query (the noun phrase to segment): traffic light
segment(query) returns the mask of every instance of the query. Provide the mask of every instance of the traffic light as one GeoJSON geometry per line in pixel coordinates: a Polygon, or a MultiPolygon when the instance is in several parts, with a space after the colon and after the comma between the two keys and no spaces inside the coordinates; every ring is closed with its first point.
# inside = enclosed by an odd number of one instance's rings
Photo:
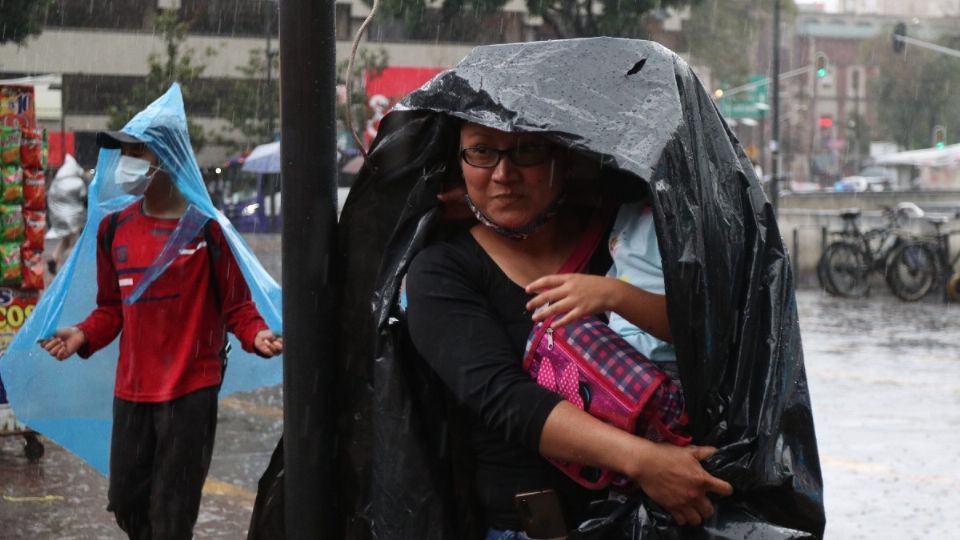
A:
{"type": "Polygon", "coordinates": [[[827,59],[824,53],[818,52],[816,56],[815,65],[815,71],[817,78],[824,78],[827,74],[827,59]]]}
{"type": "Polygon", "coordinates": [[[906,24],[903,22],[898,22],[895,26],[892,36],[892,44],[894,53],[902,53],[905,48],[905,43],[902,38],[906,36],[906,24]]]}
{"type": "Polygon", "coordinates": [[[938,149],[943,149],[946,145],[946,128],[941,125],[935,125],[933,132],[933,146],[938,149]]]}

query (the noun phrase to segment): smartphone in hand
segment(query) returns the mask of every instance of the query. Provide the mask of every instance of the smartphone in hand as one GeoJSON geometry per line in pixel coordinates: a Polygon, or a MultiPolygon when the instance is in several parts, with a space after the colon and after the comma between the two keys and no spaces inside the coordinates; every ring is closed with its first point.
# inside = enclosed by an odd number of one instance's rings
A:
{"type": "Polygon", "coordinates": [[[565,539],[568,533],[562,513],[559,498],[554,490],[543,490],[534,492],[522,493],[515,495],[515,502],[524,531],[530,539],[565,539]]]}

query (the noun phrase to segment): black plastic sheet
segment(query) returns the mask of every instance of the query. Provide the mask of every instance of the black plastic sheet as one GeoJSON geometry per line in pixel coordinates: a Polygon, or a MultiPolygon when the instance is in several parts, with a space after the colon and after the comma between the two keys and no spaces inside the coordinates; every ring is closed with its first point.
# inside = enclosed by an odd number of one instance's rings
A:
{"type": "Polygon", "coordinates": [[[384,119],[368,159],[348,197],[340,223],[342,294],[338,379],[343,409],[339,417],[339,491],[345,538],[417,539],[476,539],[483,531],[470,498],[469,452],[463,451],[455,410],[442,386],[415,356],[395,306],[401,279],[409,263],[441,223],[436,196],[456,166],[457,118],[507,131],[544,132],[559,143],[596,158],[607,169],[607,183],[649,182],[663,263],[669,315],[695,443],[720,448],[704,467],[734,485],[735,495],[716,500],[717,514],[701,528],[677,528],[648,505],[627,508],[614,503],[590,538],[810,538],[823,536],[824,518],[821,475],[802,352],[790,263],[770,206],[742,149],[688,65],[672,52],[653,42],[603,38],[478,47],[457,66],[408,96],[384,119]],[[663,179],[652,181],[657,167],[668,172],[663,179]]]}

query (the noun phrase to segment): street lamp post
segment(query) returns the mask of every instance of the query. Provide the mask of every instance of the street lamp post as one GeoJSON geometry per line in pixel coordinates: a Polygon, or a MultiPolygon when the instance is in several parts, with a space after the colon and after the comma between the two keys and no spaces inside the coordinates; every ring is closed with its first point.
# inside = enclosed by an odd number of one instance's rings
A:
{"type": "Polygon", "coordinates": [[[773,29],[773,50],[771,84],[772,88],[772,130],[770,143],[771,161],[770,198],[775,218],[778,215],[780,168],[780,102],[779,98],[780,90],[779,80],[780,76],[780,0],[774,0],[773,29]]]}
{"type": "Polygon", "coordinates": [[[284,354],[283,359],[284,491],[285,537],[292,540],[326,540],[343,536],[337,534],[335,455],[335,384],[332,366],[337,349],[336,320],[337,275],[336,198],[335,62],[334,3],[311,0],[285,0],[279,4],[279,26],[281,65],[281,117],[282,261],[284,354]]]}
{"type": "Polygon", "coordinates": [[[266,66],[266,86],[264,92],[266,128],[266,141],[272,141],[274,137],[274,117],[272,83],[272,67],[273,59],[278,53],[271,50],[272,24],[274,16],[274,12],[278,7],[274,0],[269,0],[263,4],[266,11],[264,19],[265,23],[265,34],[266,44],[265,48],[266,66]]]}

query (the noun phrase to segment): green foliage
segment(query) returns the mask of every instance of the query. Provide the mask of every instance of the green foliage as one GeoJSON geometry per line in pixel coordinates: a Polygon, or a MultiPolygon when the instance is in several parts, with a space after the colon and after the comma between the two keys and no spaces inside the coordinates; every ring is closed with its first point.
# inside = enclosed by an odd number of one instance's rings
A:
{"type": "MultiPolygon", "coordinates": [[[[726,81],[730,86],[737,86],[746,82],[750,72],[770,74],[752,64],[751,59],[761,40],[769,46],[772,40],[773,1],[767,0],[701,0],[691,7],[689,20],[684,21],[682,33],[690,56],[696,64],[709,67],[714,80],[726,81]]],[[[797,10],[793,0],[781,0],[781,21],[788,27],[797,10]]],[[[785,45],[783,36],[781,44],[785,45]]]]}
{"type": "MultiPolygon", "coordinates": [[[[932,136],[935,125],[945,125],[949,144],[950,134],[960,133],[960,95],[957,91],[960,86],[960,62],[954,57],[908,45],[905,53],[897,54],[892,51],[889,35],[884,34],[864,43],[860,50],[863,65],[875,65],[878,74],[870,80],[868,88],[872,109],[876,112],[878,123],[874,132],[876,137],[894,141],[907,149],[927,148],[932,146],[932,136]]],[[[960,44],[960,38],[941,40],[940,45],[956,49],[960,44]]]]}
{"type": "MultiPolygon", "coordinates": [[[[141,83],[134,85],[126,99],[114,106],[108,108],[109,119],[108,123],[109,129],[119,129],[137,113],[166,91],[173,82],[180,82],[187,110],[192,98],[200,99],[204,90],[197,84],[206,68],[205,62],[216,55],[216,51],[208,49],[204,52],[202,60],[197,60],[195,49],[183,47],[189,28],[189,23],[180,20],[176,10],[165,10],[154,19],[155,31],[161,35],[165,46],[163,55],[153,53],[148,58],[149,72],[141,83]]],[[[207,136],[203,129],[188,119],[188,126],[191,142],[195,151],[199,151],[206,143],[207,136]]]]}
{"type": "Polygon", "coordinates": [[[22,46],[30,36],[40,34],[42,30],[42,22],[48,8],[53,4],[53,0],[0,0],[0,46],[9,42],[22,46]]]}
{"type": "Polygon", "coordinates": [[[271,80],[268,88],[266,79],[267,63],[265,49],[251,50],[247,65],[236,67],[243,77],[233,81],[231,91],[220,99],[220,116],[228,121],[229,127],[218,138],[218,142],[232,147],[236,150],[251,148],[257,144],[273,140],[274,134],[269,132],[278,128],[277,116],[279,112],[279,58],[274,50],[271,55],[271,80]],[[236,134],[240,134],[240,139],[236,139],[236,134]],[[274,121],[268,120],[271,115],[274,121]]]}

